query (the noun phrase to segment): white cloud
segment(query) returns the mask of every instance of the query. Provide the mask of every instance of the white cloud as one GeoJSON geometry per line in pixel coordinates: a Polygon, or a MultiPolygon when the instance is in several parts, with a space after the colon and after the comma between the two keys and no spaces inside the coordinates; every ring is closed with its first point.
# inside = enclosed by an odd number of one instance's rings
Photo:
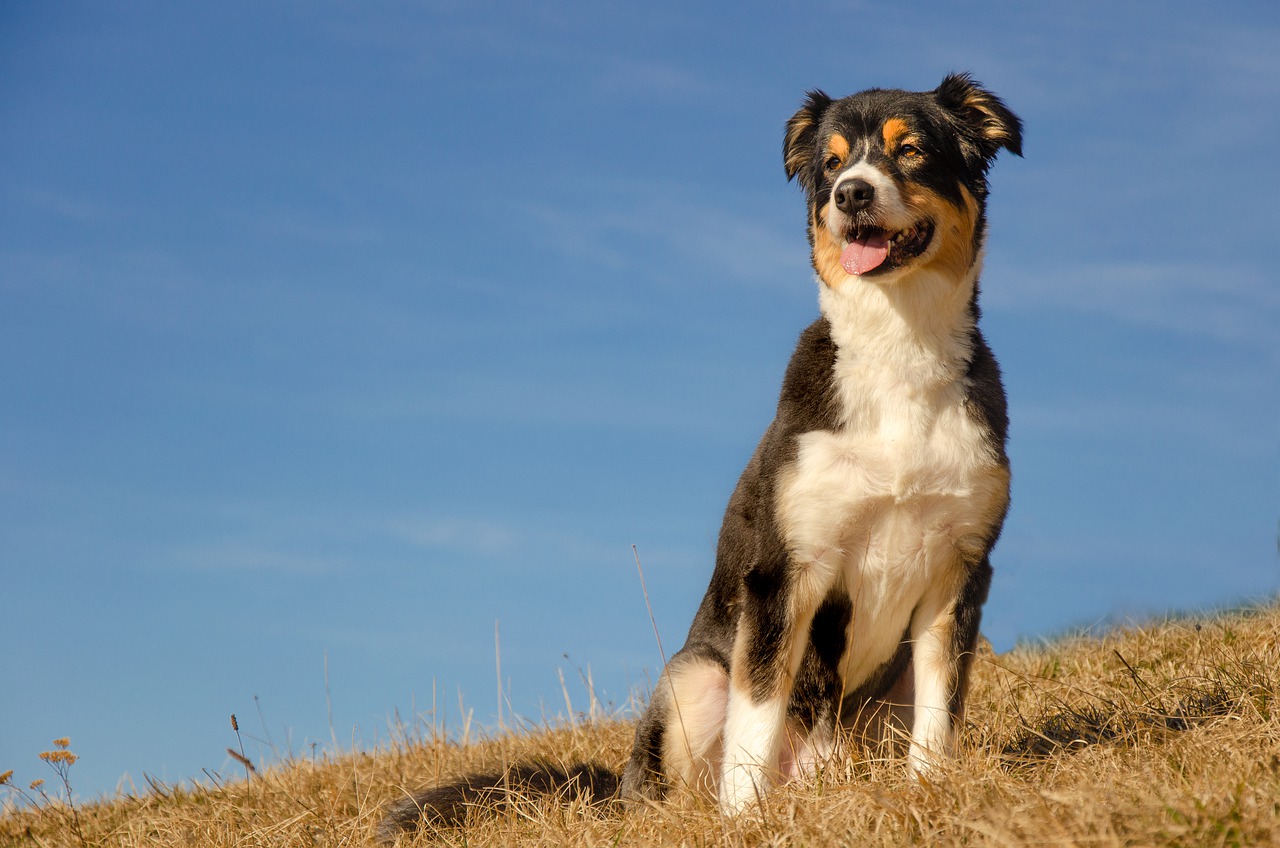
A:
{"type": "MultiPolygon", "coordinates": [[[[528,206],[521,217],[534,225],[536,242],[551,245],[575,260],[606,265],[614,270],[643,267],[657,257],[673,265],[690,269],[682,279],[695,285],[700,279],[697,271],[712,273],[705,279],[726,279],[756,285],[778,285],[782,282],[811,276],[802,226],[779,227],[770,217],[779,214],[774,200],[756,201],[722,192],[725,204],[709,204],[687,187],[671,184],[617,182],[591,186],[594,202],[528,206]],[[732,210],[765,210],[765,216],[732,210]]],[[[802,219],[802,204],[797,199],[793,218],[802,219]]]]}
{"type": "Polygon", "coordinates": [[[69,193],[44,186],[28,186],[13,192],[14,199],[20,204],[26,207],[28,214],[37,213],[48,213],[75,224],[92,224],[96,225],[123,220],[126,216],[118,204],[108,205],[81,195],[69,193]]]}
{"type": "Polygon", "coordinates": [[[400,539],[417,547],[451,551],[484,558],[506,557],[516,553],[529,542],[511,527],[486,519],[442,516],[434,517],[392,519],[389,524],[389,530],[400,539]]]}
{"type": "MultiPolygon", "coordinates": [[[[392,535],[412,545],[429,550],[482,559],[504,560],[524,567],[531,563],[556,562],[558,568],[571,569],[584,566],[622,569],[627,578],[634,573],[636,555],[630,548],[631,540],[582,532],[572,525],[557,526],[546,519],[527,515],[513,516],[506,522],[486,517],[443,515],[389,518],[382,523],[392,535]]],[[[639,552],[647,572],[665,574],[672,570],[683,574],[711,561],[713,551],[688,549],[679,546],[647,545],[639,552]]],[[[559,515],[564,522],[585,521],[586,512],[578,511],[559,515]]]]}
{"type": "Polygon", "coordinates": [[[366,245],[385,241],[385,234],[378,228],[366,223],[336,220],[323,220],[321,216],[300,209],[282,209],[266,213],[248,221],[247,226],[255,235],[272,239],[283,238],[329,245],[336,243],[352,245],[366,245]]]}
{"type": "Polygon", "coordinates": [[[984,278],[984,303],[991,309],[1067,309],[1077,312],[1103,314],[1113,319],[1262,350],[1280,359],[1280,341],[1274,329],[1280,325],[1280,288],[1254,268],[1217,265],[1131,261],[1099,263],[1074,263],[1070,271],[1031,266],[993,268],[984,278]]]}
{"type": "Polygon", "coordinates": [[[344,570],[347,564],[344,560],[314,555],[287,547],[287,543],[279,546],[258,544],[254,542],[230,539],[203,543],[195,542],[170,549],[155,557],[155,562],[167,570],[173,568],[184,570],[206,572],[264,572],[314,576],[334,573],[344,570]]]}
{"type": "Polygon", "coordinates": [[[646,58],[609,56],[602,59],[604,70],[592,81],[596,90],[614,97],[622,96],[632,99],[648,95],[676,101],[704,102],[711,99],[731,96],[735,92],[730,88],[714,82],[704,75],[696,73],[687,66],[646,58]]]}

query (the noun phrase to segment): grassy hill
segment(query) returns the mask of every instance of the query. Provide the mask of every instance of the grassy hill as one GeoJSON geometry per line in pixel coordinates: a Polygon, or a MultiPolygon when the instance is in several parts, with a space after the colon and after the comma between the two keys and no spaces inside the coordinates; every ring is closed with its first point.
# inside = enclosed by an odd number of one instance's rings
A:
{"type": "MultiPolygon", "coordinates": [[[[1075,637],[998,655],[982,651],[975,665],[967,725],[959,758],[923,783],[907,777],[901,760],[865,751],[832,767],[812,783],[782,787],[755,813],[724,820],[712,804],[696,799],[628,811],[529,802],[474,819],[463,829],[420,835],[401,844],[584,846],[710,845],[1005,846],[1280,846],[1280,606],[1200,618],[1188,618],[1110,632],[1098,638],[1075,637]]],[[[371,844],[382,805],[410,790],[532,756],[564,761],[595,760],[619,768],[627,756],[632,726],[625,721],[604,721],[506,735],[467,745],[428,737],[375,752],[284,763],[242,779],[193,788],[154,787],[148,794],[70,807],[55,800],[64,789],[56,775],[38,789],[8,786],[12,797],[0,820],[0,846],[355,846],[371,844]],[[20,792],[38,803],[13,804],[20,792]]],[[[57,746],[45,757],[75,785],[71,752],[57,746]]]]}

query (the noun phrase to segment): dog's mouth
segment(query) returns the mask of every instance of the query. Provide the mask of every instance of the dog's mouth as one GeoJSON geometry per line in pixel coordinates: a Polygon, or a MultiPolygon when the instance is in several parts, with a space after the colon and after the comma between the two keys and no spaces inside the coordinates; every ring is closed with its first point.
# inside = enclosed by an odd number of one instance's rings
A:
{"type": "Polygon", "coordinates": [[[884,272],[900,267],[920,255],[929,247],[934,231],[933,222],[923,218],[908,228],[892,232],[876,226],[853,226],[845,234],[845,244],[840,257],[840,264],[848,274],[858,276],[884,272]]]}

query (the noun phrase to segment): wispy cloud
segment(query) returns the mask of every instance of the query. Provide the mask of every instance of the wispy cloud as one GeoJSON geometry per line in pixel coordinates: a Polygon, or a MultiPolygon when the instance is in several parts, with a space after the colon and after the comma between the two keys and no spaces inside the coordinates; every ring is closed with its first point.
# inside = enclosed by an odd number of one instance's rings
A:
{"type": "Polygon", "coordinates": [[[1136,261],[1101,263],[1074,263],[1069,272],[1045,267],[999,267],[986,276],[984,302],[992,309],[1070,310],[1076,312],[1102,314],[1121,321],[1244,346],[1280,358],[1280,339],[1274,329],[1280,325],[1280,288],[1255,268],[1200,264],[1179,264],[1136,261]]]}
{"type": "Polygon", "coordinates": [[[645,57],[608,56],[602,60],[603,70],[593,81],[593,87],[599,92],[631,99],[653,97],[684,102],[704,102],[708,99],[733,94],[732,88],[721,83],[687,65],[645,57]]]}
{"type": "MultiPolygon", "coordinates": [[[[569,258],[607,265],[613,269],[642,267],[663,256],[668,263],[712,273],[703,279],[725,279],[752,285],[771,284],[806,273],[808,255],[803,234],[796,226],[780,226],[768,214],[752,214],[749,210],[774,210],[771,203],[734,202],[729,192],[723,192],[724,204],[709,204],[684,185],[617,182],[602,186],[592,185],[592,203],[579,198],[574,203],[529,205],[522,217],[532,224],[537,242],[554,246],[569,258]]],[[[687,284],[697,284],[697,279],[686,274],[681,277],[687,284]]]]}
{"type": "Polygon", "coordinates": [[[192,304],[210,289],[204,275],[175,251],[160,249],[123,249],[106,255],[94,256],[63,250],[0,251],[0,291],[27,292],[36,294],[40,301],[61,309],[64,305],[91,306],[93,314],[110,319],[162,327],[180,325],[196,309],[192,304]]]}
{"type": "Polygon", "coordinates": [[[264,545],[234,539],[210,541],[206,543],[192,542],[166,550],[153,558],[154,564],[167,570],[176,569],[197,572],[246,572],[316,576],[336,573],[345,570],[347,562],[339,558],[320,556],[289,547],[287,542],[277,545],[264,545]]]}
{"type": "Polygon", "coordinates": [[[11,191],[12,202],[27,209],[28,214],[48,214],[78,224],[98,224],[108,221],[117,221],[126,218],[126,213],[116,204],[107,204],[84,195],[70,193],[45,186],[28,185],[11,191]]]}
{"type": "MultiPolygon", "coordinates": [[[[384,518],[384,526],[400,540],[431,554],[449,554],[452,561],[460,557],[492,561],[484,568],[501,570],[503,562],[525,570],[533,563],[554,563],[558,574],[570,574],[582,569],[621,569],[622,580],[629,581],[635,567],[635,555],[629,545],[638,543],[645,570],[657,581],[682,579],[691,574],[699,574],[713,560],[714,546],[709,542],[706,549],[665,544],[659,532],[656,544],[645,538],[620,538],[605,532],[593,533],[588,523],[581,526],[548,523],[546,517],[508,512],[501,519],[477,515],[401,515],[384,518]]],[[[564,522],[586,521],[587,507],[585,503],[580,509],[566,511],[557,517],[564,522]]],[[[437,563],[439,559],[423,559],[424,564],[437,563]]]]}
{"type": "Polygon", "coordinates": [[[489,519],[452,516],[397,518],[388,522],[390,532],[411,545],[427,549],[454,552],[489,559],[506,557],[518,552],[529,540],[512,527],[489,519]]]}
{"type": "Polygon", "coordinates": [[[1267,376],[1255,371],[1253,384],[1230,392],[1237,397],[1254,399],[1248,414],[1242,414],[1235,396],[1225,403],[1214,402],[1220,394],[1212,387],[1187,391],[1176,396],[1168,394],[1154,400],[1149,397],[1115,400],[1097,398],[1062,398],[1049,401],[1013,402],[1015,446],[1034,451],[1063,437],[1083,436],[1090,441],[1099,455],[1116,450],[1118,445],[1149,442],[1158,434],[1159,448],[1148,447],[1149,452],[1162,451],[1170,457],[1181,456],[1176,446],[1197,445],[1197,455],[1217,457],[1224,461],[1245,462],[1276,454],[1276,414],[1280,412],[1273,392],[1271,399],[1258,394],[1258,385],[1266,385],[1267,376]]]}
{"type": "Polygon", "coordinates": [[[283,238],[329,245],[335,243],[354,245],[363,245],[384,241],[385,237],[379,228],[368,223],[326,219],[303,210],[293,209],[283,209],[263,214],[250,220],[246,226],[257,235],[269,238],[283,238]]]}

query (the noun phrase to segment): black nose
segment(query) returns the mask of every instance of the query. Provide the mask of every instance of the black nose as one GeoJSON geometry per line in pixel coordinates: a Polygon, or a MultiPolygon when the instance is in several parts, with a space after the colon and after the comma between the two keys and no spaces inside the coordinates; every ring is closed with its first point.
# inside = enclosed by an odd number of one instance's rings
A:
{"type": "Polygon", "coordinates": [[[852,178],[844,181],[837,186],[834,192],[834,199],[837,209],[847,214],[851,214],[866,209],[873,203],[875,196],[875,187],[863,178],[852,178]]]}

